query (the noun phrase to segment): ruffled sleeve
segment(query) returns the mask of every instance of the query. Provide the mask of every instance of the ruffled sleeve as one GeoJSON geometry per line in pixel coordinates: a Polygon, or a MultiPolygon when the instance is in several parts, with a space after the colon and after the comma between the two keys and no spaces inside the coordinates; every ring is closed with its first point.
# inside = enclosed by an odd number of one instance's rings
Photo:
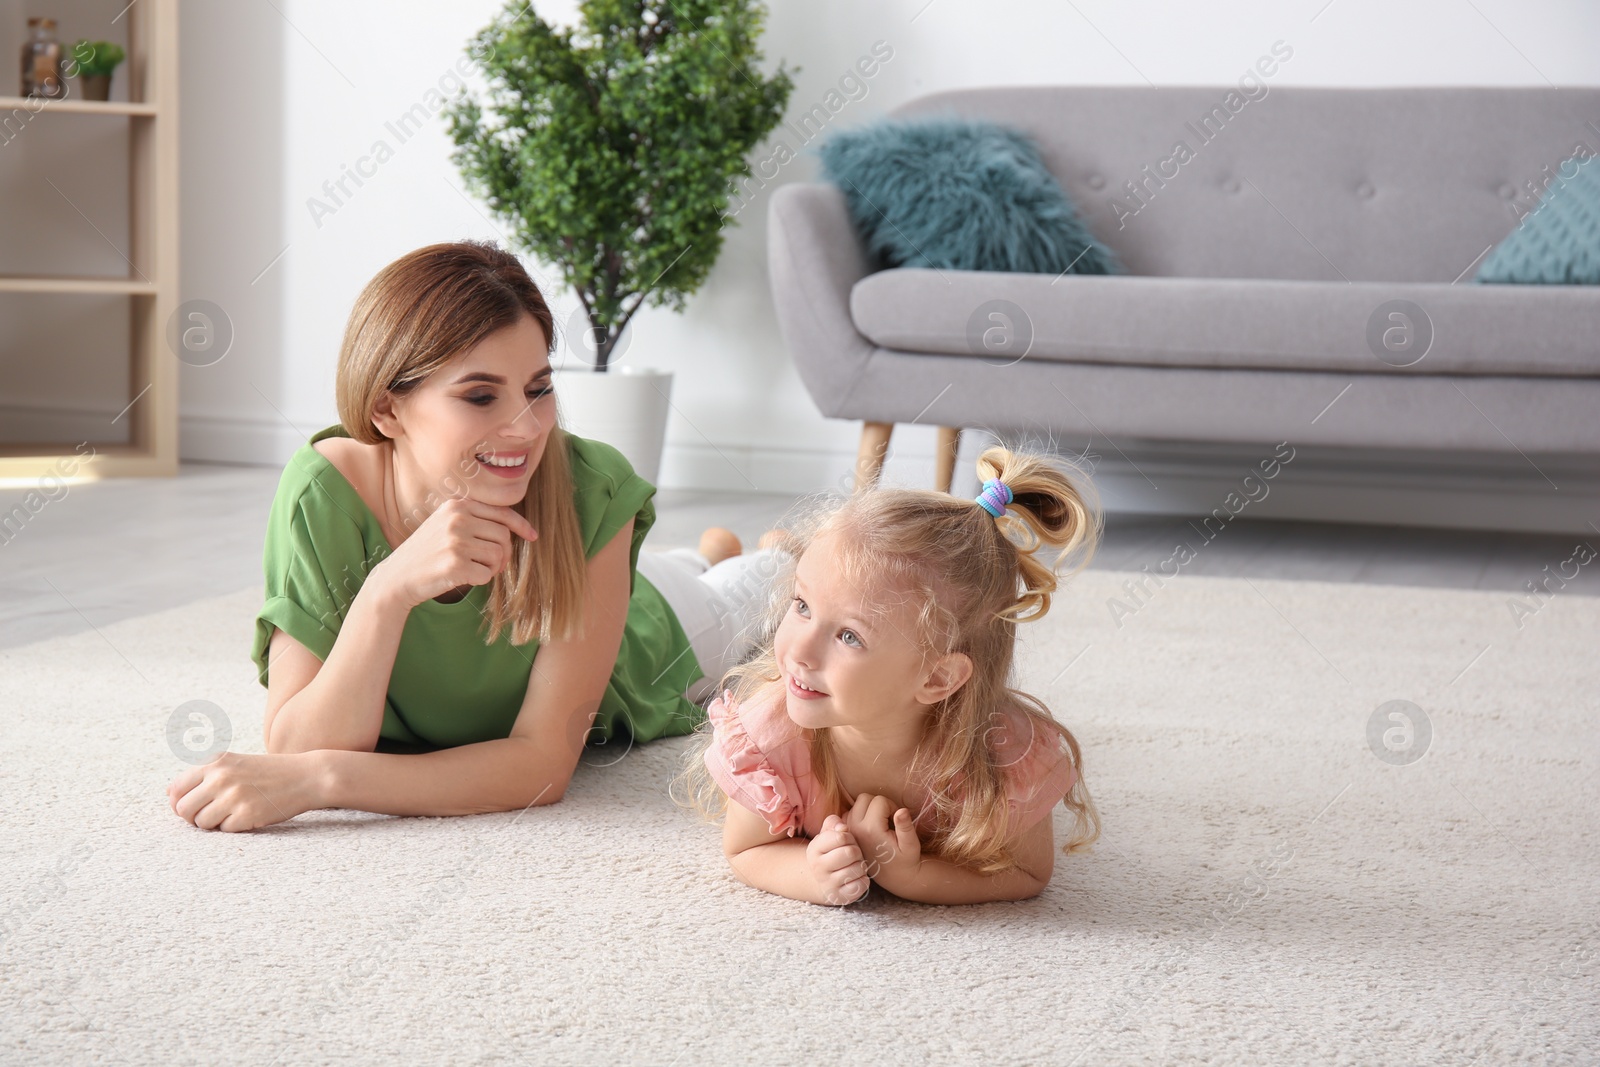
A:
{"type": "Polygon", "coordinates": [[[746,724],[741,715],[742,710],[758,715],[761,710],[749,704],[734,705],[730,691],[725,691],[706,708],[713,730],[713,740],[705,755],[705,764],[711,776],[730,798],[763,818],[772,834],[792,837],[804,827],[804,799],[799,785],[783,760],[764,750],[758,739],[759,723],[746,724]]]}
{"type": "Polygon", "coordinates": [[[1077,771],[1063,737],[1056,730],[1035,727],[1033,718],[1020,710],[1000,712],[995,730],[990,735],[991,746],[1006,778],[1005,791],[1012,818],[1012,833],[1028,829],[1045,817],[1076,783],[1077,771]]]}

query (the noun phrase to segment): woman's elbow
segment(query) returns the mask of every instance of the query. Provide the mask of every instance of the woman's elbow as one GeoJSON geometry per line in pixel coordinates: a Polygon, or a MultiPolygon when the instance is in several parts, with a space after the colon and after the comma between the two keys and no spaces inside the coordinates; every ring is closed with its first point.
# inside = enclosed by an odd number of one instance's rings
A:
{"type": "Polygon", "coordinates": [[[295,741],[290,735],[290,731],[283,729],[274,731],[269,723],[263,730],[263,745],[267,753],[277,755],[302,753],[311,750],[309,746],[295,741]]]}
{"type": "Polygon", "coordinates": [[[536,793],[526,806],[530,807],[539,806],[549,806],[560,802],[564,797],[568,783],[564,781],[559,784],[552,782],[536,793]]]}
{"type": "Polygon", "coordinates": [[[525,811],[531,808],[551,805],[559,802],[564,794],[564,787],[559,789],[547,786],[535,790],[521,789],[511,793],[500,795],[498,799],[490,797],[467,801],[452,814],[478,815],[525,811]]]}
{"type": "Polygon", "coordinates": [[[381,734],[376,730],[369,736],[318,736],[316,725],[300,718],[303,709],[291,699],[275,709],[269,709],[263,721],[262,736],[263,746],[268,754],[295,754],[327,749],[370,753],[376,750],[381,734]]]}
{"type": "Polygon", "coordinates": [[[576,767],[553,766],[547,752],[533,741],[519,737],[512,737],[525,748],[528,762],[526,774],[519,776],[522,781],[534,784],[521,790],[507,809],[523,809],[554,804],[562,800],[572,779],[576,767]]]}

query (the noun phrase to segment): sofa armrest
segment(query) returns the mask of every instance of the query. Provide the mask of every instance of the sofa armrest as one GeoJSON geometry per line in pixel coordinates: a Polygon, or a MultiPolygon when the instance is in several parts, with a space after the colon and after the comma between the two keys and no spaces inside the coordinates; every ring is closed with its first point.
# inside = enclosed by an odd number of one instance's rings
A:
{"type": "Polygon", "coordinates": [[[776,189],[770,203],[768,234],[769,272],[779,327],[802,380],[823,416],[837,417],[876,347],[857,330],[850,313],[851,288],[872,269],[850,221],[843,196],[834,186],[822,184],[788,184],[776,189]]]}

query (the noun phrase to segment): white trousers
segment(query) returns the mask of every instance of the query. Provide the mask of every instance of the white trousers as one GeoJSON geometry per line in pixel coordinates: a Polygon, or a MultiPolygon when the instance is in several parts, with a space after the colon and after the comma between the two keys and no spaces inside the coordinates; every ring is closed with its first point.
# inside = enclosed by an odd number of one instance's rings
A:
{"type": "Polygon", "coordinates": [[[731,557],[714,565],[694,549],[680,548],[661,551],[641,549],[636,569],[663,594],[689,638],[693,652],[704,673],[684,694],[697,704],[720,692],[717,686],[724,672],[742,662],[764,637],[763,623],[774,579],[789,556],[777,548],[761,549],[731,557]]]}

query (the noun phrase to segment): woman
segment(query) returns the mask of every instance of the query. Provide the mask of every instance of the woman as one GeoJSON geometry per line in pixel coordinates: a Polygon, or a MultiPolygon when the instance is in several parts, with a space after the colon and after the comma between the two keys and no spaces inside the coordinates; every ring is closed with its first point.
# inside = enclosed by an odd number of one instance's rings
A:
{"type": "Polygon", "coordinates": [[[464,242],[423,247],[384,268],[358,297],[346,330],[336,371],[340,423],[320,431],[290,459],[273,502],[264,552],[267,600],[257,617],[253,656],[267,693],[263,754],[229,753],[179,774],[167,788],[174,812],[202,829],[249,830],[326,806],[400,815],[470,814],[552,803],[563,796],[586,741],[620,746],[694,731],[717,678],[753,645],[773,550],[742,555],[729,530],[707,530],[700,552],[639,553],[655,515],[652,487],[609,445],[565,433],[560,424],[551,379],[552,315],[516,257],[487,244],[464,242]]]}

